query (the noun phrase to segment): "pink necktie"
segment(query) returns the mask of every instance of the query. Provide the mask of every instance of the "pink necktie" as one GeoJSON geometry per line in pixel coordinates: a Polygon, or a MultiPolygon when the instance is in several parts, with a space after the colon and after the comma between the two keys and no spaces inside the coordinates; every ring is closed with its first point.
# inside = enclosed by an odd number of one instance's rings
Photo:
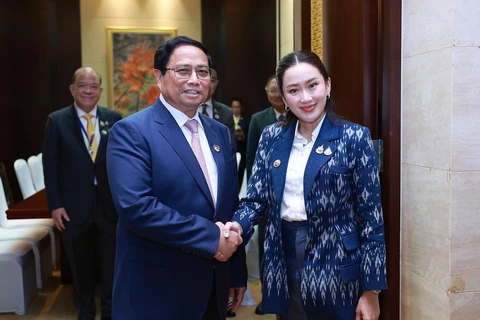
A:
{"type": "Polygon", "coordinates": [[[188,121],[184,124],[189,130],[192,134],[191,145],[193,151],[201,168],[209,188],[214,203],[215,205],[215,199],[211,185],[207,167],[201,146],[198,131],[198,124],[197,120],[193,119],[188,121]]]}

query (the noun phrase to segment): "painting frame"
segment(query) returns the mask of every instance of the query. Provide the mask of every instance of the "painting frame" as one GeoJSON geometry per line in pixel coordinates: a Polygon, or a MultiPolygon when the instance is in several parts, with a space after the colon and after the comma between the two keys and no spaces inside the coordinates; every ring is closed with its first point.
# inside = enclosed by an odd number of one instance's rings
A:
{"type": "Polygon", "coordinates": [[[108,77],[107,81],[108,93],[108,107],[119,112],[125,117],[141,110],[152,104],[158,96],[160,92],[153,75],[155,51],[161,43],[177,35],[177,29],[165,27],[142,27],[106,26],[107,56],[107,69],[108,77]]]}

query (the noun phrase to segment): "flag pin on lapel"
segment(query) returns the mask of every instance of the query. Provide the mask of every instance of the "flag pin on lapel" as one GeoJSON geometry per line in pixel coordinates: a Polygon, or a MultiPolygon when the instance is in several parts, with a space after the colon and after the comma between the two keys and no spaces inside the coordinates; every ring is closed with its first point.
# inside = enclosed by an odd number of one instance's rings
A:
{"type": "Polygon", "coordinates": [[[278,158],[277,160],[274,161],[273,166],[276,168],[280,166],[281,162],[278,158]]]}

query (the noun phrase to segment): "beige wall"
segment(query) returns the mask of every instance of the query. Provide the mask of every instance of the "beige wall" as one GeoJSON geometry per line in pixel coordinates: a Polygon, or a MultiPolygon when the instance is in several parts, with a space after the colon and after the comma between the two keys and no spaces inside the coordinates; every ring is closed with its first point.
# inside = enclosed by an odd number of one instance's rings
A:
{"type": "Polygon", "coordinates": [[[177,35],[185,35],[201,41],[201,0],[96,0],[80,0],[81,20],[82,58],[82,65],[95,68],[102,76],[104,80],[102,85],[104,89],[99,105],[107,106],[108,96],[107,74],[106,31],[107,26],[153,27],[169,27],[177,28],[177,35]]]}
{"type": "Polygon", "coordinates": [[[279,59],[280,59],[290,52],[294,51],[294,0],[279,0],[280,20],[280,34],[279,59]]]}
{"type": "Polygon", "coordinates": [[[403,0],[403,14],[402,33],[403,39],[402,80],[402,151],[401,299],[402,319],[440,319],[474,320],[479,319],[480,307],[480,129],[478,123],[480,116],[480,35],[480,7],[477,0],[403,0]]]}

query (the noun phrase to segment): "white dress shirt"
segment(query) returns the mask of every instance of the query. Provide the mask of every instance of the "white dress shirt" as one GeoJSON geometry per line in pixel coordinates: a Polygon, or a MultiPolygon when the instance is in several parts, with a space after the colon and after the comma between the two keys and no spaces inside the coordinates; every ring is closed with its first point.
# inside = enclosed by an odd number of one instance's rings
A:
{"type": "Polygon", "coordinates": [[[283,196],[280,214],[282,219],[288,221],[307,221],[307,216],[305,207],[304,190],[304,174],[309,157],[325,117],[325,115],[312,133],[312,139],[310,142],[298,132],[299,121],[297,121],[293,143],[290,155],[287,169],[283,196]]]}
{"type": "Polygon", "coordinates": [[[170,112],[181,129],[187,141],[191,147],[192,134],[185,124],[188,120],[193,119],[197,120],[198,124],[198,132],[201,146],[207,167],[208,172],[212,189],[215,199],[217,199],[218,189],[218,173],[216,164],[204,130],[203,124],[200,119],[198,113],[198,109],[194,117],[190,118],[185,114],[172,106],[164,99],[163,95],[160,95],[160,99],[167,109],[170,112]]]}

